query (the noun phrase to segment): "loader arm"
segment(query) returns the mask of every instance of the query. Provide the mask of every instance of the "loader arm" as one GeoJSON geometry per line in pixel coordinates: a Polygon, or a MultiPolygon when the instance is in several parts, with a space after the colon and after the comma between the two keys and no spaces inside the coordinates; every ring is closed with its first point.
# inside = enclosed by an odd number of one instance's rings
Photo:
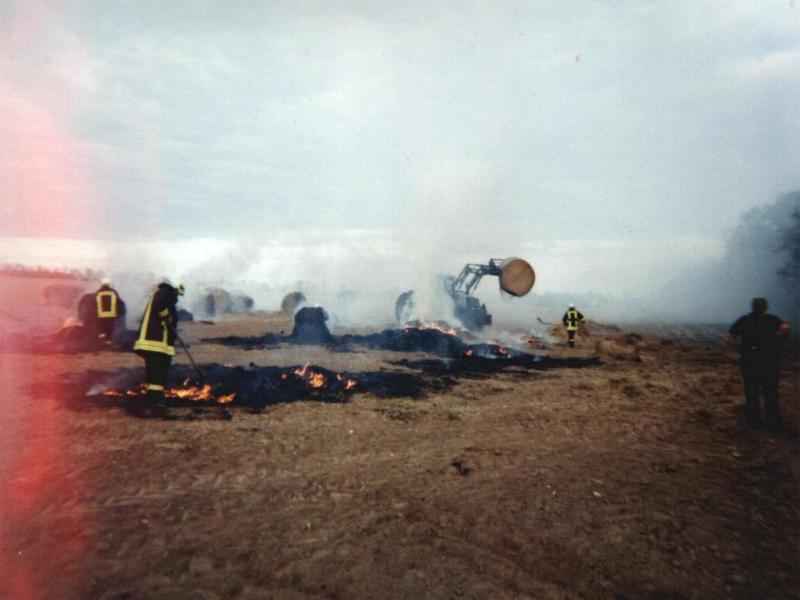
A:
{"type": "Polygon", "coordinates": [[[483,277],[487,275],[500,276],[502,272],[501,269],[502,259],[490,259],[488,264],[469,264],[465,265],[460,274],[453,280],[448,291],[454,297],[458,295],[471,295],[478,285],[483,277]]]}

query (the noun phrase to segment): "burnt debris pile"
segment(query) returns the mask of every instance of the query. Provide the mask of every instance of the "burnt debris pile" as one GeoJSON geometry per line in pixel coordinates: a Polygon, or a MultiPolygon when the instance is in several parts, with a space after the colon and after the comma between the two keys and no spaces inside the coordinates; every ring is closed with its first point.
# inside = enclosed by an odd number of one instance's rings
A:
{"type": "MultiPolygon", "coordinates": [[[[453,388],[461,377],[483,378],[514,365],[511,361],[464,359],[445,361],[432,359],[402,360],[395,364],[403,369],[352,373],[338,373],[318,366],[272,367],[229,367],[216,364],[204,366],[204,378],[199,382],[188,367],[176,366],[171,374],[172,382],[166,389],[164,402],[154,406],[141,383],[143,376],[141,369],[125,369],[114,372],[91,372],[80,380],[62,386],[62,391],[71,387],[76,391],[70,406],[75,410],[119,408],[134,416],[182,419],[232,417],[231,408],[259,412],[271,406],[302,401],[329,403],[347,403],[355,393],[367,393],[380,398],[423,398],[429,393],[443,393],[453,388]]],[[[599,364],[594,359],[559,359],[543,358],[530,368],[541,370],[552,368],[581,368],[599,364]]]]}
{"type": "Polygon", "coordinates": [[[263,367],[252,364],[247,367],[231,367],[217,364],[205,365],[202,382],[188,366],[176,365],[170,375],[171,383],[165,391],[165,400],[158,408],[168,412],[152,413],[154,407],[142,385],[143,373],[141,369],[122,369],[115,372],[90,372],[78,381],[68,382],[63,389],[74,386],[75,393],[74,410],[117,407],[135,416],[177,418],[201,418],[205,415],[231,417],[229,407],[259,412],[270,406],[301,401],[332,403],[347,403],[355,393],[368,393],[379,398],[409,397],[419,399],[430,393],[443,393],[453,388],[461,377],[483,378],[509,368],[523,366],[529,369],[544,370],[551,368],[583,368],[600,364],[596,359],[563,359],[544,357],[531,362],[521,355],[504,360],[465,356],[451,360],[430,359],[400,360],[395,363],[402,370],[384,370],[354,373],[333,371],[319,366],[263,367]]]}
{"type": "Polygon", "coordinates": [[[121,369],[112,373],[92,371],[77,380],[65,382],[61,389],[74,389],[72,408],[81,411],[96,408],[121,408],[131,415],[142,417],[189,418],[217,417],[231,418],[230,408],[259,412],[271,406],[301,401],[329,403],[347,403],[355,393],[367,392],[380,398],[402,397],[421,398],[428,392],[447,390],[455,384],[453,377],[437,375],[432,377],[406,371],[383,371],[351,373],[336,372],[322,367],[311,365],[288,367],[262,367],[252,364],[247,367],[231,367],[214,364],[203,366],[204,376],[201,382],[188,367],[177,365],[170,375],[170,384],[165,391],[164,401],[157,406],[150,401],[142,384],[143,374],[142,369],[121,369]],[[152,412],[155,407],[161,412],[152,412]]]}
{"type": "Polygon", "coordinates": [[[470,343],[461,338],[455,331],[438,326],[408,326],[402,329],[388,329],[374,334],[333,336],[329,332],[324,319],[324,310],[320,308],[303,308],[298,312],[293,333],[288,336],[269,334],[258,337],[236,337],[206,338],[201,341],[246,349],[264,349],[277,346],[282,343],[324,345],[341,352],[353,351],[360,347],[376,350],[410,353],[427,353],[450,359],[502,360],[522,366],[533,365],[540,361],[541,357],[493,343],[470,343]]]}
{"type": "Polygon", "coordinates": [[[337,338],[337,345],[342,349],[348,349],[354,346],[365,346],[370,349],[400,352],[423,352],[445,357],[459,357],[468,349],[467,344],[455,335],[448,333],[436,328],[425,328],[409,327],[404,329],[394,330],[385,330],[379,333],[364,335],[347,335],[337,338]]]}
{"type": "MultiPolygon", "coordinates": [[[[293,367],[230,367],[214,364],[204,367],[204,378],[200,382],[190,368],[183,366],[176,366],[171,374],[172,383],[165,392],[165,404],[174,407],[194,407],[206,405],[226,405],[262,409],[269,405],[280,404],[303,400],[326,402],[344,402],[361,387],[359,380],[348,374],[335,372],[321,367],[308,365],[293,367]]],[[[141,381],[141,373],[127,373],[113,379],[114,386],[102,382],[108,379],[107,374],[96,373],[90,376],[87,397],[97,400],[115,401],[131,404],[146,402],[146,390],[134,382],[141,381]]]]}

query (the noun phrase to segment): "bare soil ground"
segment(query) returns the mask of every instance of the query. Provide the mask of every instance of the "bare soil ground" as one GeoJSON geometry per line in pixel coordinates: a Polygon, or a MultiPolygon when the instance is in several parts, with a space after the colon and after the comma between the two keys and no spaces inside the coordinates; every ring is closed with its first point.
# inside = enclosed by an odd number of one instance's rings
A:
{"type": "MultiPolygon", "coordinates": [[[[357,394],[349,404],[296,403],[272,407],[259,414],[235,409],[233,420],[173,420],[137,418],[117,408],[87,403],[63,378],[91,370],[142,366],[135,354],[104,352],[79,355],[0,354],[2,429],[0,436],[0,597],[15,599],[134,599],[487,598],[629,598],[800,598],[800,456],[795,438],[744,429],[737,421],[742,392],[733,349],[720,344],[659,337],[624,338],[624,332],[596,327],[573,351],[558,345],[549,354],[604,357],[600,367],[453,375],[453,385],[415,399],[357,394]]],[[[284,347],[271,351],[247,351],[198,341],[202,338],[288,330],[291,324],[281,316],[263,315],[209,325],[198,323],[183,326],[199,363],[299,365],[309,362],[336,370],[419,371],[413,356],[386,352],[338,353],[317,347],[284,347]]],[[[781,391],[789,420],[797,420],[796,369],[787,363],[781,391]]]]}

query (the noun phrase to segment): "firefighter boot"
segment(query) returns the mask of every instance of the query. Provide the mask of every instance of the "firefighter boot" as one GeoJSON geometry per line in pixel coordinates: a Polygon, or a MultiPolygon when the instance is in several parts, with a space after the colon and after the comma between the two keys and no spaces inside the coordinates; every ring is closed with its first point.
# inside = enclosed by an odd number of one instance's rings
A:
{"type": "Polygon", "coordinates": [[[164,417],[167,413],[167,405],[163,389],[161,390],[148,389],[147,394],[146,401],[151,415],[155,417],[164,417]]]}

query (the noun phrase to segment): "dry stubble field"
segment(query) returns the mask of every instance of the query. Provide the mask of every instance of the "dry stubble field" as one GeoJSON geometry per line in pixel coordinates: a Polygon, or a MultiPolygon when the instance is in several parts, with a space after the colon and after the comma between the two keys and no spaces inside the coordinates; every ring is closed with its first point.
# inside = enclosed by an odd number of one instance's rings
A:
{"type": "MultiPolygon", "coordinates": [[[[290,327],[282,316],[264,316],[182,327],[200,364],[319,365],[340,371],[406,371],[426,383],[420,396],[384,398],[362,393],[346,404],[301,402],[271,407],[259,414],[233,409],[233,420],[139,418],[111,404],[89,403],[69,380],[81,372],[141,366],[135,354],[105,352],[69,355],[0,354],[3,425],[0,448],[0,597],[16,599],[102,599],[519,598],[800,598],[799,444],[791,437],[744,430],[736,424],[741,391],[733,350],[722,345],[650,337],[624,343],[619,333],[599,330],[573,351],[556,346],[548,354],[586,356],[600,352],[604,364],[582,369],[508,370],[495,373],[432,373],[412,356],[386,352],[338,353],[318,347],[283,347],[274,351],[247,351],[199,341],[205,337],[258,334],[290,327]]],[[[782,386],[784,402],[796,411],[796,385],[788,363],[782,386]]]]}

